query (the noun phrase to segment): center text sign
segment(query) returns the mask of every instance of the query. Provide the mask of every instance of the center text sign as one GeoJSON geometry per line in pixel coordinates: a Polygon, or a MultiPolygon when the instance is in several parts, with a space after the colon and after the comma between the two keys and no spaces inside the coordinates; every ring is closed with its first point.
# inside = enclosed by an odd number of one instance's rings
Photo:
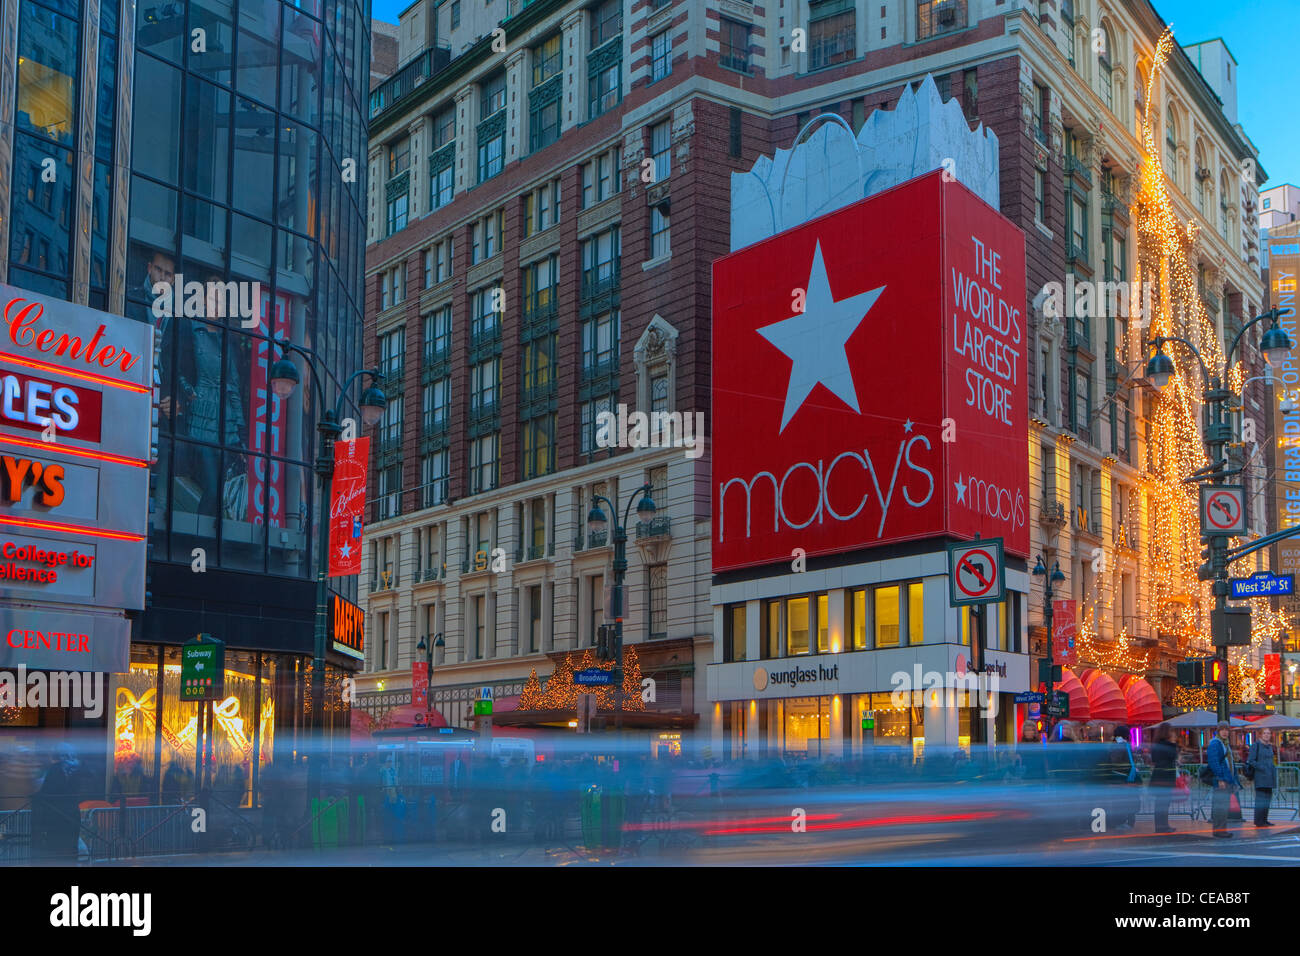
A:
{"type": "Polygon", "coordinates": [[[1002,538],[1009,554],[1029,555],[1024,237],[1018,228],[960,184],[934,172],[725,257],[714,264],[713,341],[713,571],[791,560],[796,548],[809,555],[845,552],[890,542],[942,536],[1002,538]]]}

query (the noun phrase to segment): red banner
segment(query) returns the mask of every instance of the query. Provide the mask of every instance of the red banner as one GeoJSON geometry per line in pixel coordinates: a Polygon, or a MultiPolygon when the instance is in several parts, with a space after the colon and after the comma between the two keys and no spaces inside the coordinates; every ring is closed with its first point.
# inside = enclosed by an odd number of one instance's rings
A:
{"type": "Polygon", "coordinates": [[[369,448],[369,438],[362,437],[350,442],[336,442],[334,450],[335,454],[330,523],[330,551],[329,576],[358,575],[361,569],[363,516],[369,448]]]}
{"type": "Polygon", "coordinates": [[[1002,537],[1008,554],[1029,555],[1024,235],[1016,226],[959,184],[934,172],[738,251],[714,263],[713,328],[713,568],[715,572],[790,560],[796,548],[808,555],[848,552],[907,539],[1002,537]]]}
{"type": "MultiPolygon", "coordinates": [[[[269,368],[280,352],[268,339],[257,339],[254,348],[250,383],[250,414],[248,420],[248,447],[254,452],[279,456],[286,456],[286,410],[284,404],[268,386],[269,368]]],[[[286,486],[284,465],[275,458],[267,458],[256,454],[248,456],[247,489],[247,515],[249,523],[277,527],[284,527],[286,486]],[[266,514],[263,514],[263,488],[267,490],[266,514]]],[[[258,329],[261,333],[279,339],[289,335],[286,295],[277,295],[273,307],[270,294],[263,294],[261,306],[262,312],[258,329]]]]}
{"type": "Polygon", "coordinates": [[[1067,666],[1073,668],[1077,665],[1077,646],[1076,642],[1077,626],[1077,600],[1053,600],[1053,663],[1067,666]]]}
{"type": "Polygon", "coordinates": [[[414,707],[423,709],[427,708],[428,696],[428,661],[417,661],[412,663],[412,680],[411,703],[414,707]]]}
{"type": "Polygon", "coordinates": [[[1264,694],[1268,696],[1277,696],[1282,694],[1281,661],[1281,654],[1264,654],[1264,661],[1265,678],[1264,685],[1264,694]]]}

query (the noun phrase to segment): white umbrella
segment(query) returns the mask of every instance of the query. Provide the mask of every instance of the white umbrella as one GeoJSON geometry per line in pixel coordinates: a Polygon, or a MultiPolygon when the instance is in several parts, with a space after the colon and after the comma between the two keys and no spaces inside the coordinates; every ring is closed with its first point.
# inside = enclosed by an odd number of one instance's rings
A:
{"type": "Polygon", "coordinates": [[[1218,723],[1218,718],[1216,714],[1204,709],[1190,711],[1165,721],[1164,725],[1180,729],[1187,729],[1216,727],[1218,723]]]}
{"type": "Polygon", "coordinates": [[[1253,722],[1252,727],[1259,729],[1276,729],[1283,730],[1300,729],[1300,719],[1280,714],[1273,714],[1260,720],[1253,722]]]}

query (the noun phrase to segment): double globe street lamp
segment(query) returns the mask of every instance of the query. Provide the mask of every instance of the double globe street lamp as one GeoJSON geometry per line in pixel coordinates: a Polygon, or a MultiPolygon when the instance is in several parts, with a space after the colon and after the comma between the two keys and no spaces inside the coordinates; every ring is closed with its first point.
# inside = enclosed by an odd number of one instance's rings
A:
{"type": "Polygon", "coordinates": [[[320,416],[317,427],[320,438],[314,469],[319,481],[319,512],[314,654],[311,695],[316,710],[311,729],[310,792],[319,799],[322,778],[326,643],[327,639],[329,543],[335,442],[343,432],[342,422],[343,404],[354,382],[364,375],[370,376],[372,383],[361,391],[359,406],[363,426],[375,425],[382,417],[388,401],[381,388],[383,377],[379,369],[365,369],[354,372],[340,389],[333,410],[325,406],[320,368],[314,355],[284,338],[274,341],[284,354],[271,366],[269,376],[271,389],[278,399],[285,401],[293,394],[300,381],[299,369],[288,357],[289,351],[297,352],[308,363],[320,416]]]}
{"type": "MultiPolygon", "coordinates": [[[[1180,336],[1156,336],[1151,343],[1156,350],[1147,363],[1146,374],[1158,391],[1166,388],[1176,371],[1173,360],[1164,351],[1165,343],[1178,343],[1189,349],[1200,365],[1207,383],[1203,396],[1207,406],[1204,432],[1209,464],[1190,475],[1186,480],[1221,485],[1228,477],[1244,472],[1245,465],[1230,469],[1226,453],[1234,437],[1231,416],[1225,415],[1233,392],[1224,386],[1222,377],[1210,369],[1193,343],[1180,336]]],[[[1229,553],[1227,535],[1202,533],[1202,538],[1207,541],[1210,560],[1208,577],[1213,577],[1214,610],[1212,616],[1212,641],[1218,653],[1221,647],[1226,658],[1227,636],[1226,602],[1229,593],[1228,566],[1232,561],[1271,542],[1271,536],[1229,553]]],[[[1271,367],[1280,367],[1294,346],[1291,338],[1279,325],[1282,310],[1274,308],[1247,322],[1235,336],[1225,356],[1224,375],[1233,367],[1233,356],[1246,331],[1260,322],[1269,321],[1269,326],[1261,338],[1259,349],[1271,367]]],[[[1219,720],[1228,720],[1228,689],[1225,682],[1217,688],[1217,715],[1219,720]]]]}
{"type": "Polygon", "coordinates": [[[633,502],[640,495],[636,505],[636,514],[643,523],[652,520],[657,510],[656,504],[651,497],[652,486],[648,482],[633,492],[624,508],[622,522],[618,523],[618,510],[615,504],[603,496],[594,494],[592,507],[587,516],[587,523],[592,532],[599,534],[606,530],[608,523],[605,512],[599,505],[603,502],[615,523],[613,528],[614,558],[613,564],[614,582],[611,592],[611,611],[614,621],[615,646],[614,650],[616,662],[612,676],[616,686],[616,729],[621,733],[622,725],[623,642],[622,638],[623,620],[623,588],[627,568],[626,549],[627,535],[626,526],[633,502]]]}

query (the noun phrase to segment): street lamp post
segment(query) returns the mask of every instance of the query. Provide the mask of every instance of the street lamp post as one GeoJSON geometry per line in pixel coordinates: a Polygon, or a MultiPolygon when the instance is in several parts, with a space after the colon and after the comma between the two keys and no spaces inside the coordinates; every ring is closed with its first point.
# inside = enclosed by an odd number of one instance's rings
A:
{"type": "Polygon", "coordinates": [[[383,380],[379,369],[364,369],[353,372],[341,388],[334,409],[326,408],[319,369],[314,355],[285,339],[280,339],[275,342],[284,354],[271,366],[269,378],[272,391],[281,401],[288,400],[301,380],[297,367],[288,357],[289,351],[298,352],[308,364],[321,418],[317,425],[320,440],[314,469],[319,481],[319,513],[314,650],[311,693],[315,711],[311,733],[311,757],[309,767],[309,791],[319,800],[322,779],[325,663],[327,645],[329,537],[331,513],[331,488],[334,469],[334,444],[343,431],[341,421],[344,401],[354,381],[367,374],[373,382],[362,391],[359,405],[364,426],[374,425],[382,416],[388,400],[378,385],[383,380]]]}
{"type": "Polygon", "coordinates": [[[425,652],[427,665],[426,676],[427,685],[426,690],[426,707],[432,711],[431,691],[434,666],[434,648],[445,648],[445,643],[442,632],[437,632],[432,642],[426,641],[427,635],[422,636],[417,646],[417,651],[425,652]]]}
{"type": "MultiPolygon", "coordinates": [[[[1032,572],[1036,576],[1044,576],[1046,637],[1047,693],[1045,700],[1054,702],[1055,685],[1054,674],[1054,642],[1053,625],[1054,613],[1053,608],[1054,586],[1065,581],[1065,576],[1059,567],[1059,562],[1054,561],[1049,575],[1041,553],[1032,572]]],[[[1049,717],[1049,730],[1052,725],[1049,717]]]]}
{"type": "Polygon", "coordinates": [[[633,501],[641,496],[636,505],[637,516],[642,521],[652,520],[657,508],[651,496],[652,486],[648,483],[633,491],[623,511],[623,520],[619,523],[617,506],[604,496],[594,494],[592,507],[587,516],[587,523],[596,534],[606,529],[608,522],[599,502],[605,503],[614,522],[612,537],[614,545],[614,559],[613,564],[614,582],[611,592],[611,610],[615,625],[615,647],[616,663],[613,676],[616,682],[616,729],[621,739],[623,704],[623,585],[627,569],[626,548],[627,535],[626,526],[633,501]]]}
{"type": "MultiPolygon", "coordinates": [[[[1147,364],[1147,375],[1158,390],[1167,386],[1175,370],[1173,362],[1162,350],[1166,343],[1178,342],[1188,348],[1200,364],[1207,383],[1203,396],[1206,403],[1205,441],[1208,451],[1209,465],[1190,476],[1191,480],[1220,485],[1229,477],[1245,470],[1245,465],[1231,469],[1226,454],[1234,433],[1231,415],[1226,413],[1231,394],[1219,375],[1211,371],[1195,346],[1185,338],[1174,336],[1156,336],[1152,343],[1156,351],[1147,364]]],[[[1217,652],[1222,648],[1225,659],[1227,654],[1226,611],[1229,584],[1227,535],[1202,535],[1209,548],[1209,572],[1213,579],[1214,609],[1212,616],[1212,640],[1217,652]]],[[[1247,329],[1263,321],[1269,321],[1270,326],[1261,338],[1260,349],[1269,366],[1281,364],[1293,346],[1291,339],[1279,325],[1282,310],[1274,308],[1244,324],[1231,343],[1224,360],[1225,373],[1233,367],[1233,356],[1247,329]]],[[[1229,715],[1228,685],[1221,682],[1217,688],[1217,718],[1226,721],[1229,715]]]]}

